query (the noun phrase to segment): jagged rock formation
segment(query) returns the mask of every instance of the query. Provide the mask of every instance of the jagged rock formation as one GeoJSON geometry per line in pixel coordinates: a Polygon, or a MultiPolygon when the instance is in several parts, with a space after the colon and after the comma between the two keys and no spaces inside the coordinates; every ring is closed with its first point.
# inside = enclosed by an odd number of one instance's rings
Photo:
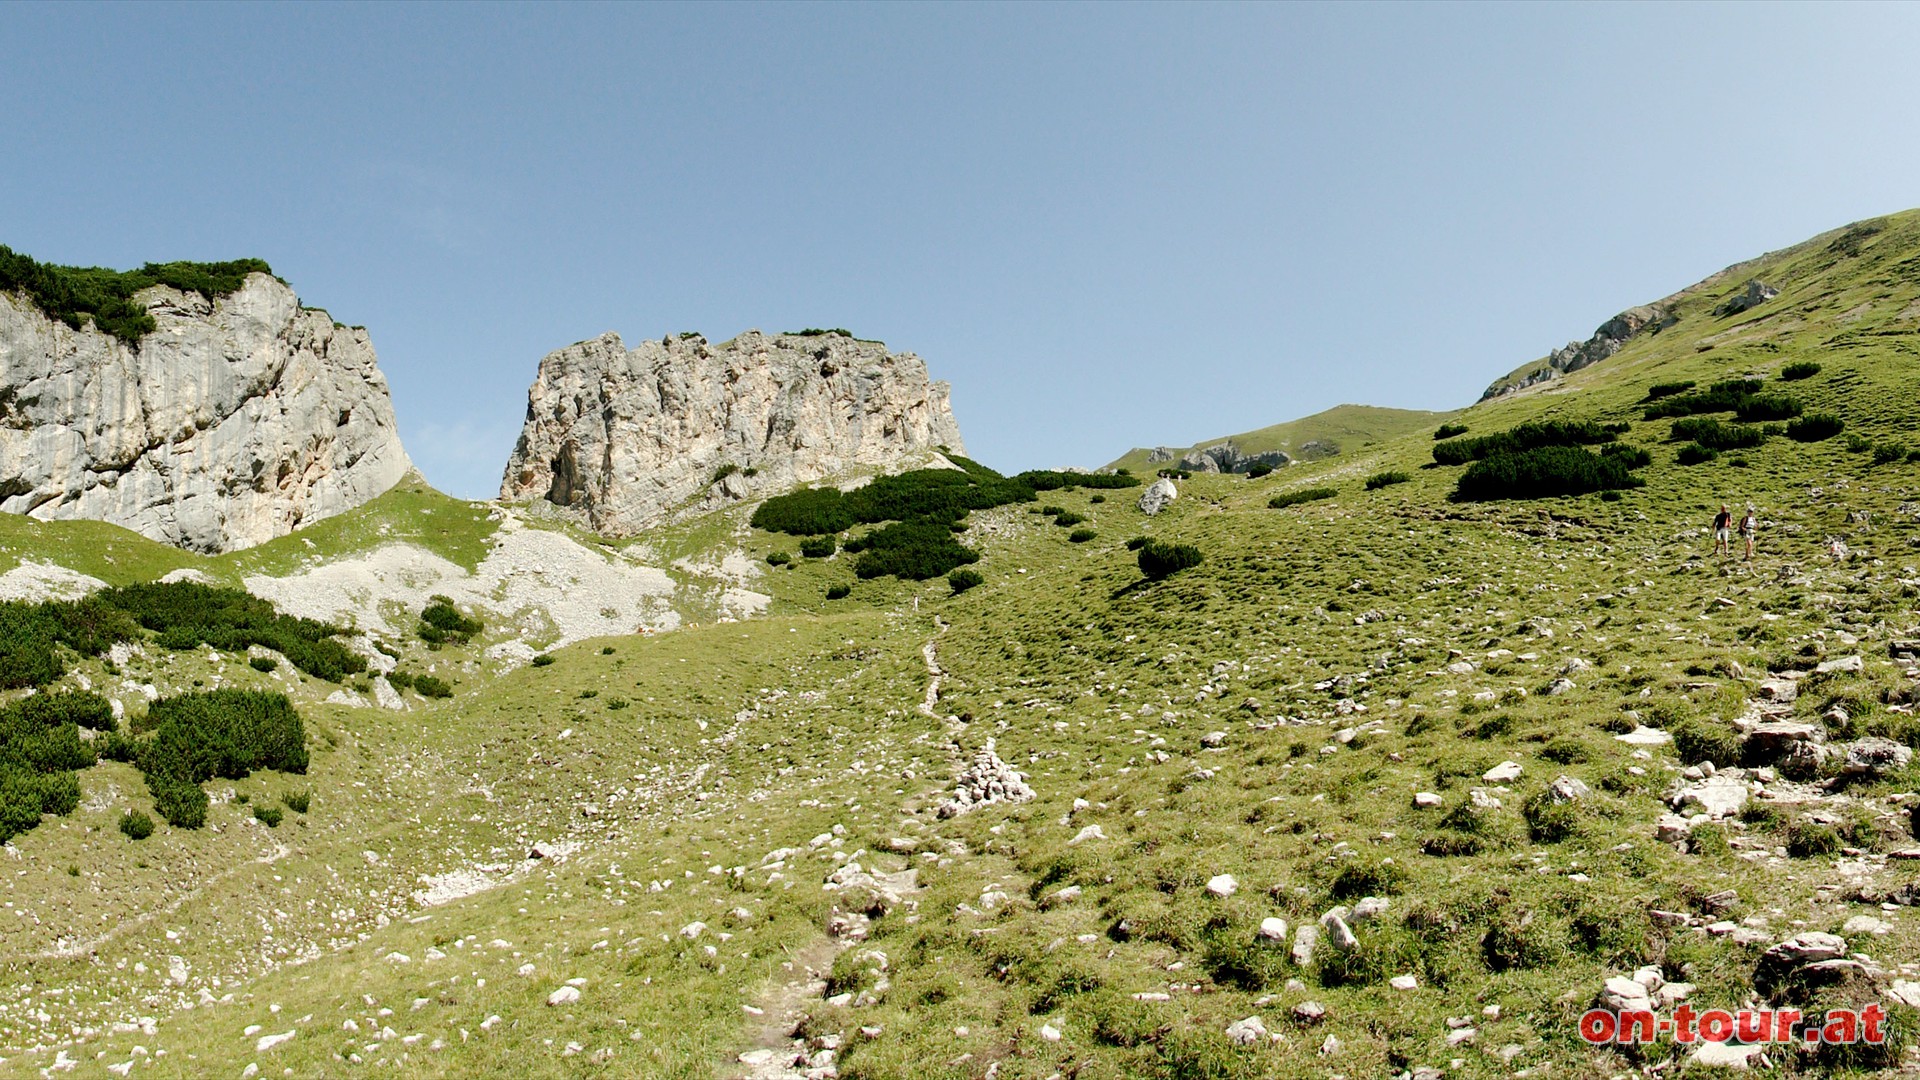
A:
{"type": "Polygon", "coordinates": [[[1230,441],[1216,445],[1193,449],[1180,458],[1179,467],[1188,471],[1210,473],[1243,473],[1256,464],[1264,464],[1273,468],[1279,468],[1291,463],[1292,458],[1283,451],[1276,450],[1250,454],[1244,453],[1230,441]]]}
{"type": "Polygon", "coordinates": [[[1714,314],[1720,316],[1728,316],[1742,313],[1779,295],[1779,289],[1755,279],[1747,282],[1744,291],[1729,298],[1714,309],[1714,314]]]}
{"type": "Polygon", "coordinates": [[[752,330],[716,347],[697,335],[644,342],[631,350],[612,332],[551,353],[543,359],[529,394],[526,423],[500,487],[502,500],[543,500],[573,512],[605,535],[631,535],[681,512],[828,478],[862,467],[890,467],[932,453],[941,445],[963,454],[960,432],[950,409],[948,383],[931,381],[919,357],[839,334],[770,336],[752,330]]]}
{"type": "Polygon", "coordinates": [[[336,325],[326,312],[302,307],[291,287],[268,274],[254,273],[234,292],[214,299],[159,284],[136,294],[158,324],[134,346],[87,326],[79,331],[49,317],[23,295],[0,294],[0,510],[47,519],[95,519],[119,524],[157,540],[209,553],[250,547],[358,505],[392,488],[412,468],[399,440],[389,392],[365,330],[336,325]]]}
{"type": "Polygon", "coordinates": [[[1588,340],[1569,344],[1550,353],[1541,366],[1516,379],[1510,377],[1490,385],[1479,400],[1484,401],[1516,392],[1592,365],[1614,355],[1630,340],[1643,332],[1657,332],[1672,323],[1673,317],[1668,309],[1661,305],[1642,305],[1620,313],[1601,325],[1588,340]]]}

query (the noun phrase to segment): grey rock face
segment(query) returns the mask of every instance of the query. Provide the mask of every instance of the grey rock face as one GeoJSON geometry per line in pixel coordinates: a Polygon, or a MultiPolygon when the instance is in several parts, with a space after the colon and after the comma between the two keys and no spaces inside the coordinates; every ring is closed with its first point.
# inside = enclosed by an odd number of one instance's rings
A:
{"type": "Polygon", "coordinates": [[[1597,363],[1615,354],[1632,338],[1651,329],[1654,333],[1672,323],[1672,314],[1660,306],[1646,305],[1628,309],[1604,323],[1585,342],[1573,342],[1550,353],[1541,366],[1512,382],[1496,382],[1482,394],[1482,401],[1512,393],[1597,363]]]}
{"type": "Polygon", "coordinates": [[[1756,279],[1748,281],[1743,292],[1728,299],[1714,309],[1714,315],[1727,316],[1742,313],[1778,296],[1778,289],[1756,279]]]}
{"type": "Polygon", "coordinates": [[[158,325],[134,347],[90,327],[75,332],[21,296],[0,295],[0,510],[46,519],[94,519],[119,524],[157,540],[209,553],[246,548],[355,507],[392,488],[412,467],[399,441],[389,391],[365,330],[337,326],[326,312],[302,307],[292,289],[269,275],[256,273],[236,292],[214,300],[159,285],[139,293],[158,325]]]}
{"type": "Polygon", "coordinates": [[[891,467],[944,446],[965,452],[950,406],[948,384],[930,381],[925,364],[911,353],[890,353],[884,345],[840,336],[769,336],[750,330],[724,345],[710,345],[698,336],[644,342],[630,349],[612,332],[546,355],[529,392],[525,426],[505,472],[499,496],[509,501],[542,499],[575,513],[603,535],[631,535],[683,511],[699,511],[757,493],[771,493],[865,467],[891,467]],[[739,470],[716,482],[716,475],[729,465],[739,470]]]}
{"type": "Polygon", "coordinates": [[[1138,504],[1141,511],[1149,516],[1155,516],[1178,497],[1177,489],[1171,480],[1163,477],[1158,479],[1142,493],[1138,504]]]}
{"type": "Polygon", "coordinates": [[[1217,445],[1191,450],[1180,458],[1178,467],[1193,472],[1216,473],[1245,473],[1255,464],[1263,464],[1276,469],[1291,464],[1290,455],[1278,450],[1249,454],[1243,453],[1231,441],[1217,445]]]}

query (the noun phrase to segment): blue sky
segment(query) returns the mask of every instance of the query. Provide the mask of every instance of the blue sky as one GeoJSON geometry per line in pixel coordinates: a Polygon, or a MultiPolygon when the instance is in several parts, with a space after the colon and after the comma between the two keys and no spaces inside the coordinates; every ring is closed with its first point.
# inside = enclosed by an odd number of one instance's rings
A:
{"type": "Polygon", "coordinates": [[[1495,376],[1723,266],[1853,220],[1920,205],[1920,6],[1842,5],[794,5],[6,5],[0,8],[0,87],[5,93],[0,242],[48,261],[124,267],[174,258],[265,257],[309,302],[370,330],[391,383],[407,448],[433,484],[464,497],[494,494],[542,354],[611,329],[627,337],[841,326],[919,354],[954,387],[954,405],[972,454],[1002,469],[1103,463],[1133,445],[1184,444],[1300,416],[1347,400],[1422,409],[1466,405],[1495,376]]]}

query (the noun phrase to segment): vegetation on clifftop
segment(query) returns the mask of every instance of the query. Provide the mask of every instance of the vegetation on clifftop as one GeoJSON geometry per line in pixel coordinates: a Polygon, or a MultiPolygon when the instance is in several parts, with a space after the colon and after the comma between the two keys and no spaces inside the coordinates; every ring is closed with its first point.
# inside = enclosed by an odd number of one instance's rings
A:
{"type": "Polygon", "coordinates": [[[94,267],[73,267],[39,262],[0,244],[0,291],[23,293],[47,315],[77,330],[90,318],[98,329],[133,345],[156,325],[145,306],[132,299],[136,292],[158,284],[203,294],[210,299],[236,292],[250,273],[273,273],[266,262],[256,258],[213,263],[188,262],[146,263],[139,270],[123,271],[94,267]]]}

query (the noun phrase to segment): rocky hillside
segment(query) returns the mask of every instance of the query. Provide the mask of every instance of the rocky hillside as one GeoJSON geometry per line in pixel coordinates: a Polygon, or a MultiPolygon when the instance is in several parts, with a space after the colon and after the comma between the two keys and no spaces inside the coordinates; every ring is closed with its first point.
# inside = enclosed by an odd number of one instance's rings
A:
{"type": "MultiPolygon", "coordinates": [[[[291,288],[266,272],[250,272],[216,295],[154,283],[128,297],[134,313],[103,331],[104,314],[50,311],[26,287],[0,293],[0,510],[45,519],[87,519],[112,522],[166,543],[205,552],[247,548],[356,506],[394,486],[411,468],[398,436],[388,389],[365,330],[337,325],[326,312],[303,307],[291,288]]],[[[113,276],[111,271],[78,271],[82,275],[113,276]]]]}
{"type": "Polygon", "coordinates": [[[628,347],[612,332],[547,355],[530,390],[525,426],[502,480],[503,501],[541,500],[569,510],[606,536],[630,536],[681,511],[710,509],[752,494],[769,493],[857,470],[893,467],[943,446],[964,453],[946,382],[932,382],[920,358],[836,331],[770,335],[751,330],[718,346],[693,333],[628,347]]]}
{"type": "Polygon", "coordinates": [[[1203,441],[1190,447],[1137,447],[1103,467],[1108,470],[1126,468],[1138,473],[1158,468],[1180,468],[1188,471],[1240,473],[1259,463],[1277,468],[1293,462],[1324,459],[1355,451],[1441,422],[1452,414],[1345,404],[1303,418],[1236,435],[1203,441]]]}

